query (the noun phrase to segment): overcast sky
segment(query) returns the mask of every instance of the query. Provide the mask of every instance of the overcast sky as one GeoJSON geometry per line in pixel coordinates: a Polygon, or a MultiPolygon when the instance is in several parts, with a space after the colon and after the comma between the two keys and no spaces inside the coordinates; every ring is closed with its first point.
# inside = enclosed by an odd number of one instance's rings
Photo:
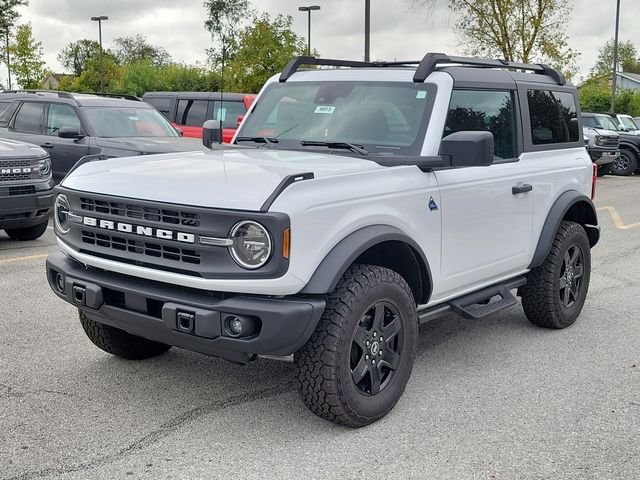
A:
{"type": "MultiPolygon", "coordinates": [[[[56,58],[60,50],[70,42],[83,38],[98,38],[97,24],[89,19],[91,15],[109,15],[109,20],[103,24],[103,43],[107,48],[115,37],[142,34],[153,44],[164,47],[176,61],[191,63],[206,60],[204,50],[213,45],[210,36],[203,26],[205,13],[201,0],[30,0],[28,7],[21,8],[21,22],[31,21],[35,38],[43,43],[47,65],[55,71],[60,73],[61,67],[56,58]]],[[[451,31],[454,20],[449,14],[444,0],[428,19],[425,12],[411,11],[409,0],[372,0],[371,59],[419,59],[428,51],[453,54],[461,52],[460,39],[451,31]]],[[[363,59],[364,0],[310,0],[321,7],[320,11],[312,13],[312,46],[327,58],[363,59]]],[[[614,35],[615,0],[573,0],[574,14],[569,22],[567,31],[571,47],[582,53],[579,63],[580,73],[585,76],[594,63],[598,47],[614,35]]],[[[253,0],[254,8],[273,14],[281,13],[293,16],[295,32],[306,37],[307,20],[306,13],[298,12],[297,6],[308,4],[302,0],[253,0]]],[[[620,40],[633,40],[640,47],[636,26],[640,23],[640,0],[622,0],[620,40]]],[[[0,69],[0,81],[5,82],[6,69],[3,64],[0,69]]]]}

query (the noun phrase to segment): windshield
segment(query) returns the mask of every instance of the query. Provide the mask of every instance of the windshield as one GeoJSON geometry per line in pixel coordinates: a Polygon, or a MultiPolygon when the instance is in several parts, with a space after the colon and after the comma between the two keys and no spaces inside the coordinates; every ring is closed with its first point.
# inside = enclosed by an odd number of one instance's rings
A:
{"type": "Polygon", "coordinates": [[[606,115],[595,115],[596,124],[598,128],[606,129],[607,130],[618,131],[619,129],[618,125],[614,122],[612,118],[606,115]]]}
{"type": "Polygon", "coordinates": [[[618,116],[618,118],[625,128],[629,130],[637,130],[639,129],[633,118],[624,116],[618,116]]]}
{"type": "Polygon", "coordinates": [[[95,131],[98,137],[179,137],[178,133],[163,116],[154,109],[150,108],[104,107],[85,107],[83,110],[89,122],[95,131]]]}
{"type": "Polygon", "coordinates": [[[273,83],[265,90],[237,136],[237,142],[267,137],[270,141],[277,139],[277,143],[269,142],[271,148],[303,149],[311,147],[317,148],[331,144],[332,148],[341,143],[363,147],[371,155],[396,155],[419,154],[428,118],[426,113],[435,85],[393,82],[326,82],[301,82],[273,83]]]}

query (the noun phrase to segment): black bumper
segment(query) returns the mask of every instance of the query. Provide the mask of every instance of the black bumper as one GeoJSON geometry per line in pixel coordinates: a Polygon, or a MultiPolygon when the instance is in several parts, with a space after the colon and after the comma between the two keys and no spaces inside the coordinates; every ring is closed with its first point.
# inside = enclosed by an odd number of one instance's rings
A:
{"type": "Polygon", "coordinates": [[[612,162],[617,159],[620,153],[619,149],[604,148],[594,147],[589,147],[588,151],[592,161],[599,166],[606,165],[612,162]]]}
{"type": "Polygon", "coordinates": [[[325,300],[317,298],[293,297],[278,299],[268,297],[221,294],[196,290],[122,275],[95,269],[88,269],[60,252],[49,256],[46,263],[47,275],[50,286],[59,297],[76,306],[92,320],[118,328],[140,337],[245,364],[255,354],[283,356],[293,354],[306,342],[314,330],[325,308],[325,300]],[[256,329],[255,333],[244,338],[232,337],[225,322],[231,314],[253,321],[256,329]],[[190,315],[193,320],[190,331],[179,324],[178,315],[190,315]]]}
{"type": "Polygon", "coordinates": [[[54,199],[53,180],[36,185],[36,192],[24,195],[9,195],[9,189],[13,187],[0,186],[0,229],[7,229],[28,227],[39,224],[46,220],[51,213],[54,199]]]}

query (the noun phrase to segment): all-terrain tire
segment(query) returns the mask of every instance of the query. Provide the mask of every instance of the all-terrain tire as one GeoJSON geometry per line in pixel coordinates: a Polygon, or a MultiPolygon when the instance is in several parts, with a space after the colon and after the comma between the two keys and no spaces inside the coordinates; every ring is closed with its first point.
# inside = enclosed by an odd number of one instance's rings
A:
{"type": "Polygon", "coordinates": [[[628,149],[621,149],[619,157],[611,163],[611,173],[615,175],[622,176],[627,176],[633,174],[639,166],[638,162],[638,158],[636,154],[632,151],[628,149]]]}
{"type": "Polygon", "coordinates": [[[87,317],[84,313],[80,312],[79,315],[82,326],[88,338],[99,348],[106,352],[124,359],[133,360],[141,360],[160,355],[164,353],[172,346],[161,343],[145,339],[128,333],[120,329],[94,321],[87,317]]]}
{"type": "Polygon", "coordinates": [[[541,327],[557,329],[565,328],[573,324],[579,315],[585,301],[589,286],[591,262],[589,241],[583,226],[573,222],[563,221],[557,232],[550,252],[542,265],[531,270],[527,277],[527,284],[519,289],[519,293],[522,298],[523,309],[529,321],[541,327]],[[575,266],[570,267],[573,254],[579,255],[575,266]]]}
{"type": "Polygon", "coordinates": [[[307,342],[294,356],[297,369],[296,382],[301,398],[311,411],[322,418],[351,427],[361,427],[372,423],[386,415],[395,405],[403,393],[411,373],[416,352],[418,324],[415,302],[411,290],[401,275],[389,269],[370,265],[354,265],[347,270],[333,292],[328,295],[326,309],[315,331],[307,342]],[[355,379],[361,369],[367,372],[357,384],[355,379]]]}
{"type": "Polygon", "coordinates": [[[42,236],[45,232],[48,224],[48,220],[46,220],[39,224],[28,227],[20,228],[9,229],[5,229],[6,234],[12,239],[15,240],[25,241],[34,240],[42,236]]]}

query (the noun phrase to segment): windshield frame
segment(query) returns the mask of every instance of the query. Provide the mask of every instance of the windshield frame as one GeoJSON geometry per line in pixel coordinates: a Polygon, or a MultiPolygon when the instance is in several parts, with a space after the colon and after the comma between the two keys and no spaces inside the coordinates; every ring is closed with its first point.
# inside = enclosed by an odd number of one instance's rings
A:
{"type": "Polygon", "coordinates": [[[616,131],[620,131],[619,127],[616,125],[616,121],[611,117],[609,115],[603,114],[594,114],[594,117],[597,128],[604,129],[602,130],[616,131]],[[603,124],[601,120],[602,118],[606,118],[611,124],[612,128],[608,126],[603,124]]]}
{"type": "Polygon", "coordinates": [[[101,105],[93,105],[89,106],[83,106],[79,109],[82,113],[84,120],[94,136],[98,138],[180,138],[180,134],[174,126],[160,113],[154,107],[135,106],[101,105]],[[126,136],[103,136],[94,124],[91,112],[98,110],[107,110],[136,110],[154,112],[150,115],[156,115],[160,124],[168,130],[167,135],[148,135],[126,136]]]}
{"type": "MultiPolygon", "coordinates": [[[[387,158],[392,162],[392,158],[405,159],[409,156],[416,157],[421,154],[436,98],[438,88],[435,83],[428,82],[420,83],[408,81],[331,80],[293,81],[286,82],[270,82],[254,101],[245,120],[234,136],[232,144],[238,144],[236,139],[240,137],[253,137],[257,136],[246,132],[251,125],[251,121],[269,93],[274,90],[290,88],[294,86],[317,85],[336,83],[382,87],[409,88],[416,91],[422,90],[427,92],[424,108],[414,141],[406,146],[402,146],[356,142],[345,138],[326,138],[331,143],[353,143],[369,152],[365,155],[345,149],[334,149],[322,146],[302,146],[300,141],[317,139],[299,137],[295,139],[280,139],[267,147],[272,149],[302,151],[302,152],[317,151],[325,153],[334,153],[362,158],[372,157],[377,158],[387,158]]],[[[265,147],[265,143],[255,143],[255,148],[265,147]]],[[[242,146],[250,146],[250,142],[243,142],[242,146]]],[[[287,132],[286,128],[281,134],[287,132]]]]}
{"type": "Polygon", "coordinates": [[[618,118],[620,122],[624,127],[633,131],[638,130],[639,130],[638,126],[633,118],[629,115],[618,115],[618,118]]]}

